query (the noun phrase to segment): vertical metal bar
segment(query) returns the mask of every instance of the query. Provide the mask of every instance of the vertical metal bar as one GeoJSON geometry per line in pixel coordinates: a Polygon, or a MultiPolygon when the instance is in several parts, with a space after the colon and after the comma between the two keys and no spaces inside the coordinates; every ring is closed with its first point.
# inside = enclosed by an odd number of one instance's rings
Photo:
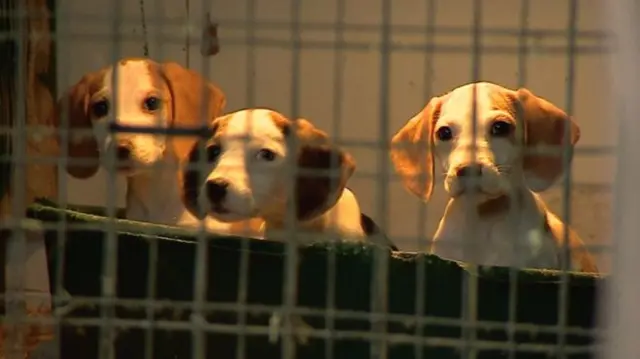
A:
{"type": "MultiPolygon", "coordinates": [[[[336,0],[335,38],[336,46],[334,52],[333,104],[332,114],[333,118],[333,132],[334,138],[341,138],[342,109],[344,78],[344,61],[346,60],[344,50],[344,39],[346,8],[346,0],[336,0]]],[[[325,324],[329,335],[325,343],[325,357],[328,359],[334,359],[334,344],[335,338],[334,334],[336,305],[335,300],[335,293],[337,258],[334,241],[332,247],[329,251],[327,261],[327,278],[325,324]]]]}
{"type": "MultiPolygon", "coordinates": [[[[462,333],[466,341],[463,357],[470,358],[475,358],[477,354],[475,343],[476,338],[477,318],[478,288],[478,279],[476,275],[478,266],[474,263],[470,263],[470,270],[464,275],[462,295],[464,299],[463,304],[462,313],[465,323],[462,333]]],[[[473,7],[472,45],[471,68],[471,76],[474,83],[480,79],[482,48],[482,0],[473,0],[473,7]]],[[[472,99],[472,111],[470,120],[472,124],[472,129],[474,137],[477,132],[477,89],[474,87],[472,99]]],[[[463,238],[465,258],[472,258],[475,256],[468,254],[469,249],[475,250],[472,244],[474,238],[463,238]]],[[[474,140],[471,147],[472,158],[475,158],[477,148],[474,140]]],[[[470,221],[473,225],[475,225],[475,221],[470,221]]],[[[467,213],[473,213],[473,211],[467,211],[467,213]]]]}
{"type": "MultiPolygon", "coordinates": [[[[57,354],[61,356],[60,349],[60,343],[62,332],[62,326],[61,321],[63,313],[60,309],[67,298],[64,294],[65,258],[65,251],[68,229],[67,216],[61,216],[61,220],[56,225],[55,271],[56,275],[54,279],[55,296],[51,305],[59,310],[54,310],[55,328],[55,345],[57,349],[57,354]]],[[[58,128],[59,134],[60,155],[56,160],[57,164],[58,186],[58,200],[62,209],[68,207],[68,174],[66,170],[69,158],[68,147],[70,139],[68,102],[64,100],[59,119],[60,123],[58,128]]],[[[54,16],[56,21],[56,25],[54,37],[56,64],[67,64],[70,57],[69,46],[64,53],[58,44],[72,44],[68,26],[71,22],[68,16],[69,10],[65,7],[65,3],[55,2],[54,16]]],[[[65,79],[63,82],[66,88],[69,82],[69,74],[67,66],[60,66],[56,80],[65,79]]],[[[50,71],[58,71],[57,67],[50,71]]]]}
{"type": "MultiPolygon", "coordinates": [[[[212,349],[207,347],[205,324],[206,324],[205,307],[207,300],[207,292],[208,286],[212,285],[208,272],[209,237],[206,230],[206,221],[201,221],[197,235],[197,241],[196,258],[194,278],[194,302],[193,311],[191,315],[192,328],[192,357],[195,359],[206,358],[207,352],[212,349]]],[[[205,80],[201,89],[202,93],[202,101],[199,113],[200,125],[204,125],[209,123],[208,113],[208,106],[212,106],[215,104],[209,102],[210,97],[207,83],[211,73],[208,58],[202,55],[200,59],[202,66],[202,75],[205,80]]],[[[198,170],[201,175],[207,170],[207,164],[205,160],[206,156],[198,156],[198,170]]],[[[202,11],[203,16],[201,21],[203,25],[208,23],[209,16],[207,11],[202,11]]],[[[201,153],[204,153],[204,142],[199,140],[201,153]]],[[[211,0],[207,3],[211,6],[211,0]]]]}
{"type": "MultiPolygon", "coordinates": [[[[191,36],[190,10],[190,0],[184,0],[185,2],[185,60],[185,64],[186,68],[190,68],[190,58],[191,42],[190,44],[191,36]]],[[[203,27],[208,23],[205,21],[202,25],[203,27]]],[[[206,5],[207,2],[203,2],[203,8],[205,3],[206,5]]],[[[205,41],[202,38],[201,41],[205,41]]]]}
{"type": "Polygon", "coordinates": [[[196,258],[194,267],[194,288],[193,299],[194,297],[193,309],[190,320],[192,324],[192,358],[206,358],[206,336],[203,327],[206,321],[204,314],[204,306],[206,302],[206,296],[208,281],[208,265],[207,261],[208,253],[208,239],[205,233],[205,223],[202,221],[197,236],[196,258]]]}
{"type": "MultiPolygon", "coordinates": [[[[114,351],[115,333],[113,326],[113,320],[115,316],[115,304],[117,285],[118,247],[118,235],[115,229],[116,205],[117,192],[115,168],[115,155],[113,150],[107,152],[105,157],[108,170],[106,188],[107,195],[106,200],[106,213],[107,219],[103,247],[103,270],[101,279],[103,302],[101,310],[101,317],[103,325],[100,329],[100,342],[99,359],[110,359],[115,355],[114,351]]],[[[112,35],[111,48],[111,63],[116,64],[120,56],[120,44],[121,40],[120,31],[122,27],[123,5],[123,0],[116,0],[111,26],[112,35]]],[[[118,68],[114,65],[112,74],[113,92],[113,98],[118,98],[119,77],[118,68]]],[[[118,101],[113,101],[113,114],[117,117],[118,109],[118,101]]]]}
{"type": "Polygon", "coordinates": [[[156,295],[157,281],[158,248],[158,244],[157,240],[149,240],[149,253],[147,270],[148,274],[147,279],[147,290],[146,288],[147,303],[145,313],[148,325],[145,334],[145,359],[154,359],[154,354],[153,347],[154,341],[154,332],[156,327],[155,320],[155,311],[153,303],[156,295]]]}
{"type": "MultiPolygon", "coordinates": [[[[380,336],[380,340],[372,341],[370,357],[384,359],[388,357],[388,344],[385,338],[387,328],[388,290],[388,264],[389,258],[388,249],[376,246],[374,250],[374,260],[372,265],[371,288],[371,312],[373,316],[371,326],[372,331],[380,336]]],[[[392,26],[392,8],[390,0],[381,0],[381,14],[382,18],[380,32],[381,45],[380,50],[379,117],[380,115],[379,136],[385,140],[390,139],[389,110],[391,58],[392,26]]],[[[390,166],[388,153],[385,148],[381,146],[378,150],[378,163],[380,167],[379,179],[377,183],[378,202],[377,215],[381,228],[388,228],[389,217],[388,192],[390,166]]]]}
{"type": "MultiPolygon", "coordinates": [[[[558,328],[559,326],[557,349],[559,358],[566,358],[565,350],[569,296],[568,272],[571,268],[569,250],[569,228],[571,221],[571,188],[572,174],[570,157],[571,155],[571,130],[570,126],[566,126],[564,130],[563,139],[564,146],[562,149],[563,169],[565,170],[565,175],[563,179],[563,212],[562,219],[564,224],[561,267],[561,280],[558,300],[559,304],[558,313],[558,328]]],[[[566,99],[565,111],[569,116],[573,115],[576,54],[577,30],[578,0],[569,0],[567,31],[567,50],[566,99]]]]}
{"type": "Polygon", "coordinates": [[[640,179],[640,168],[637,157],[640,152],[640,123],[637,119],[637,115],[640,111],[640,103],[637,98],[637,94],[640,89],[640,72],[637,65],[640,61],[640,46],[639,7],[636,0],[618,0],[611,2],[607,2],[608,24],[616,44],[611,63],[615,109],[616,113],[609,120],[618,119],[617,155],[616,172],[614,177],[613,230],[611,275],[605,283],[602,300],[598,309],[600,324],[607,328],[602,339],[604,345],[598,358],[632,358],[638,354],[638,332],[640,328],[640,313],[637,309],[640,298],[640,284],[637,279],[638,273],[638,253],[640,253],[640,242],[637,237],[640,232],[640,221],[636,218],[640,210],[640,192],[636,190],[640,179]]]}
{"type": "MultiPolygon", "coordinates": [[[[154,351],[155,331],[156,330],[154,301],[156,295],[158,266],[158,241],[152,240],[148,242],[149,248],[149,253],[147,271],[147,286],[146,294],[147,300],[145,313],[148,324],[145,331],[145,359],[152,359],[155,355],[154,351]]],[[[153,15],[152,29],[155,29],[154,43],[160,58],[163,58],[163,41],[164,35],[162,27],[158,26],[156,22],[161,20],[164,15],[164,5],[163,1],[155,1],[153,15]]],[[[145,57],[150,57],[148,28],[147,30],[147,20],[145,16],[145,1],[141,0],[140,5],[140,9],[142,21],[143,39],[144,42],[143,49],[145,57]]],[[[154,166],[154,170],[162,171],[166,169],[158,168],[166,163],[158,163],[158,167],[154,166]]],[[[156,116],[156,126],[161,126],[161,120],[160,116],[156,116]]],[[[162,81],[159,78],[154,81],[162,81]]]]}
{"type": "MultiPolygon", "coordinates": [[[[296,306],[297,302],[298,267],[298,251],[295,215],[296,211],[295,204],[295,186],[289,186],[288,194],[288,198],[293,199],[287,211],[287,226],[286,230],[288,239],[286,246],[286,261],[283,294],[284,333],[282,345],[283,351],[281,356],[285,359],[292,359],[296,357],[296,349],[292,324],[292,313],[296,306]]],[[[291,94],[291,118],[295,119],[299,117],[300,99],[300,66],[301,58],[300,13],[302,4],[302,0],[291,0],[291,24],[290,33],[292,44],[292,71],[291,94]]],[[[290,163],[291,178],[295,179],[297,175],[298,169],[295,163],[290,163]]],[[[296,149],[299,145],[296,136],[291,136],[291,144],[296,149]]],[[[293,132],[298,131],[294,124],[293,132]]]]}
{"type": "Polygon", "coordinates": [[[247,50],[246,55],[247,59],[246,78],[246,95],[247,107],[252,108],[256,102],[256,88],[255,84],[256,62],[255,48],[256,44],[256,33],[255,29],[256,17],[256,0],[247,0],[246,16],[247,20],[246,26],[247,50]]]}
{"type": "MultiPolygon", "coordinates": [[[[519,18],[520,29],[518,37],[518,73],[517,87],[521,88],[526,86],[527,78],[529,26],[530,4],[529,0],[521,0],[520,4],[521,6],[519,18]]],[[[517,326],[517,310],[518,288],[518,268],[512,267],[509,270],[508,316],[507,332],[510,345],[509,354],[509,359],[516,359],[516,354],[517,344],[515,335],[517,326]]],[[[514,246],[514,258],[517,258],[519,250],[517,241],[514,246]]],[[[523,119],[517,119],[517,124],[524,124],[523,119]]],[[[516,195],[516,202],[521,199],[516,195]]],[[[524,147],[524,141],[520,144],[524,147]]]]}
{"type": "Polygon", "coordinates": [[[147,39],[147,30],[146,21],[145,8],[145,4],[144,0],[139,0],[140,15],[142,31],[144,41],[143,48],[143,54],[144,58],[149,56],[149,51],[147,39]]]}
{"type": "Polygon", "coordinates": [[[25,230],[22,226],[27,206],[26,165],[26,136],[27,132],[26,113],[26,76],[27,50],[25,46],[28,34],[26,24],[28,20],[26,2],[16,1],[12,20],[16,26],[11,26],[12,30],[10,34],[15,44],[17,59],[16,58],[15,91],[12,136],[13,157],[14,163],[10,197],[12,205],[12,216],[11,234],[7,243],[5,263],[5,285],[6,319],[9,329],[6,340],[5,349],[5,354],[8,359],[18,359],[23,357],[26,350],[23,346],[24,342],[23,322],[26,317],[25,309],[24,283],[27,239],[25,230]]]}
{"type": "MultiPolygon", "coordinates": [[[[436,0],[428,0],[426,10],[425,40],[426,46],[423,65],[424,71],[423,83],[424,89],[424,100],[427,101],[434,95],[433,86],[433,78],[435,73],[434,64],[435,53],[434,49],[436,36],[437,4],[436,0]]],[[[416,268],[416,293],[415,314],[416,332],[415,330],[416,342],[414,350],[416,359],[423,359],[424,355],[424,345],[420,342],[424,335],[425,300],[426,298],[426,265],[424,256],[418,256],[416,268]]],[[[430,238],[426,244],[424,241],[427,237],[427,224],[428,208],[427,203],[420,201],[418,212],[418,223],[416,243],[419,251],[430,247],[432,242],[430,238]]],[[[426,176],[427,167],[421,172],[426,176]]]]}
{"type": "MultiPolygon", "coordinates": [[[[246,238],[242,238],[241,244],[238,292],[238,324],[240,332],[238,338],[238,345],[236,353],[236,359],[242,359],[246,358],[247,326],[247,306],[249,275],[249,259],[250,241],[246,238]]],[[[256,103],[255,69],[256,67],[255,42],[256,0],[247,0],[245,36],[247,40],[246,57],[246,80],[245,84],[246,104],[248,108],[253,108],[256,103]]]]}
{"type": "MultiPolygon", "coordinates": [[[[155,34],[155,50],[154,57],[151,57],[150,51],[148,47],[149,37],[146,30],[143,32],[145,47],[145,56],[158,60],[165,58],[164,53],[164,44],[166,40],[165,27],[161,24],[166,17],[165,14],[165,2],[160,0],[155,0],[153,6],[154,11],[153,20],[151,24],[155,34]]],[[[157,116],[157,126],[161,126],[162,122],[160,116],[157,116]]],[[[186,37],[189,38],[191,32],[187,31],[186,37]]],[[[187,62],[187,69],[189,66],[189,62],[187,62]]],[[[146,22],[142,24],[146,27],[146,22]]],[[[145,9],[143,5],[141,9],[145,9]]],[[[189,50],[187,46],[187,54],[189,50]]],[[[161,79],[157,79],[157,81],[161,81],[161,79]]]]}

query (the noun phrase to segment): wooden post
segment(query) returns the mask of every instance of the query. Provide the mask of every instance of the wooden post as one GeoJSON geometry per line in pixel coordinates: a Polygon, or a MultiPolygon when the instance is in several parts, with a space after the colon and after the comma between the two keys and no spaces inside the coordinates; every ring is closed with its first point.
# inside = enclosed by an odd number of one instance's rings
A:
{"type": "Polygon", "coordinates": [[[1,343],[5,358],[24,358],[29,356],[39,344],[53,339],[53,325],[35,322],[24,323],[24,318],[51,318],[51,299],[44,233],[35,226],[24,228],[26,209],[35,199],[45,197],[58,201],[57,167],[53,161],[59,155],[59,146],[53,128],[51,115],[54,108],[54,100],[50,90],[38,77],[56,69],[50,68],[52,48],[50,36],[50,13],[45,0],[13,0],[4,2],[9,9],[2,9],[13,16],[25,10],[29,16],[23,19],[12,19],[11,23],[16,24],[6,31],[19,32],[23,36],[21,46],[16,46],[15,56],[24,62],[16,68],[23,71],[15,75],[24,81],[24,87],[15,85],[16,81],[10,82],[9,76],[1,76],[10,83],[3,85],[1,89],[8,92],[1,95],[2,100],[15,104],[9,114],[5,111],[2,123],[16,128],[15,116],[24,115],[24,124],[28,130],[12,135],[12,159],[19,158],[24,162],[12,165],[10,191],[3,193],[0,205],[0,220],[14,228],[23,228],[4,236],[5,265],[4,270],[6,320],[2,327],[1,343]],[[17,169],[22,172],[21,178],[16,178],[22,183],[14,183],[17,169]],[[23,88],[24,96],[18,96],[18,91],[23,88]],[[42,161],[43,155],[49,158],[47,163],[42,161]],[[24,99],[22,104],[15,101],[24,99]]]}

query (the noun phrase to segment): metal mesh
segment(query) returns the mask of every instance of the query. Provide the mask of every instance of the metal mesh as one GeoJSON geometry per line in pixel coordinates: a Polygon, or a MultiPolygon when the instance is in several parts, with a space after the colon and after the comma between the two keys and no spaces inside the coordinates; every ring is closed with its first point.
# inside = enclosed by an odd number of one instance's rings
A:
{"type": "MultiPolygon", "coordinates": [[[[580,10],[588,2],[575,0],[544,4],[525,0],[504,3],[509,26],[492,20],[491,12],[500,8],[480,0],[457,3],[466,23],[456,22],[451,5],[435,0],[405,4],[383,0],[370,4],[370,11],[343,0],[328,4],[326,14],[318,3],[273,0],[272,5],[256,0],[235,3],[187,0],[182,3],[145,0],[129,3],[119,0],[108,5],[92,0],[50,3],[52,19],[56,87],[50,91],[61,94],[83,75],[126,57],[147,57],[159,61],[175,61],[220,84],[228,99],[227,111],[264,106],[274,108],[292,118],[323,118],[318,124],[337,144],[353,152],[364,165],[357,167],[352,186],[364,209],[404,252],[426,251],[436,222],[440,209],[404,195],[389,160],[388,147],[394,132],[432,97],[468,82],[495,81],[511,88],[528,87],[535,83],[541,96],[547,91],[565,102],[553,101],[571,116],[581,111],[575,97],[576,83],[592,74],[578,66],[580,59],[605,58],[610,53],[609,38],[600,23],[580,26],[579,13],[597,18],[597,11],[580,10]],[[220,29],[220,53],[212,57],[201,55],[202,32],[211,17],[220,29]],[[564,25],[545,29],[544,11],[565,13],[564,25]],[[563,61],[562,69],[539,66],[530,70],[531,58],[563,61]],[[451,73],[442,75],[443,64],[450,61],[451,73]],[[418,219],[394,226],[409,214],[418,219]],[[547,70],[562,74],[549,77],[547,70]],[[315,71],[331,74],[326,79],[315,71]]],[[[597,331],[570,325],[568,316],[578,299],[570,297],[569,273],[564,269],[558,279],[558,320],[545,325],[518,322],[518,285],[509,285],[507,317],[500,323],[478,319],[479,289],[483,268],[468,268],[461,278],[461,318],[429,316],[426,309],[429,257],[419,256],[415,258],[415,304],[400,313],[390,311],[389,279],[399,278],[398,259],[404,255],[375,245],[361,256],[372,255],[369,293],[352,293],[367,296],[370,310],[361,312],[336,308],[337,245],[326,253],[325,309],[298,307],[301,260],[299,249],[294,243],[295,227],[286,236],[292,239],[280,255],[284,267],[281,292],[282,303],[257,304],[250,300],[249,280],[253,247],[249,239],[240,239],[237,275],[237,303],[210,303],[210,238],[202,225],[194,235],[193,287],[188,300],[159,300],[158,289],[164,278],[158,278],[159,245],[177,229],[146,228],[148,245],[145,287],[146,298],[120,298],[117,292],[121,254],[119,236],[142,229],[117,220],[126,188],[114,169],[116,160],[114,152],[104,154],[107,169],[99,172],[99,180],[72,180],[64,170],[70,160],[65,143],[73,139],[65,116],[61,116],[59,157],[28,155],[26,135],[32,133],[26,120],[29,107],[20,105],[11,110],[12,123],[4,128],[15,137],[9,154],[13,163],[11,187],[14,209],[2,229],[12,229],[12,245],[20,245],[28,233],[53,232],[58,240],[46,249],[56,276],[50,279],[54,307],[51,318],[37,320],[56,327],[53,342],[62,346],[63,326],[98,328],[94,343],[101,358],[132,355],[115,349],[123,331],[142,330],[144,335],[135,339],[142,342],[146,359],[164,355],[153,350],[158,344],[158,330],[190,334],[190,356],[195,358],[216,357],[216,349],[208,334],[225,334],[236,342],[235,358],[250,357],[251,337],[274,338],[282,358],[299,357],[300,317],[324,319],[323,329],[305,328],[311,338],[323,340],[324,358],[334,358],[338,341],[350,339],[368,342],[370,358],[404,357],[394,348],[411,345],[413,358],[425,358],[424,346],[452,348],[460,358],[483,357],[483,351],[494,349],[513,359],[525,353],[562,358],[591,357],[595,344],[567,344],[567,337],[593,336],[597,331]],[[56,167],[57,198],[49,198],[62,208],[87,208],[97,205],[109,220],[93,224],[61,221],[36,223],[24,220],[24,210],[38,194],[29,192],[30,180],[26,173],[30,159],[56,167]],[[100,277],[93,278],[99,285],[100,297],[84,297],[68,291],[69,283],[64,283],[67,237],[99,225],[104,232],[100,277]],[[555,344],[518,343],[516,337],[523,332],[557,335],[555,344]],[[238,314],[233,324],[207,321],[207,312],[214,309],[238,314]],[[460,336],[444,337],[425,331],[425,324],[459,328],[460,336]],[[478,335],[478,331],[506,328],[507,340],[490,340],[478,335]],[[336,328],[340,318],[369,322],[368,329],[336,328]],[[157,311],[191,312],[180,320],[156,319],[157,311]],[[67,316],[68,312],[82,308],[99,308],[99,315],[67,316]],[[134,319],[117,314],[124,310],[143,309],[146,316],[134,319]],[[251,315],[268,314],[269,324],[255,324],[250,320],[251,315]],[[391,325],[414,328],[413,333],[389,329],[391,325]]],[[[588,179],[584,172],[577,178],[568,169],[558,189],[561,211],[556,214],[567,224],[573,223],[571,187],[588,179]]],[[[25,104],[28,83],[25,43],[17,41],[15,71],[15,104],[25,104]]],[[[614,150],[608,143],[592,141],[575,149],[573,158],[607,156],[614,150]]],[[[180,133],[154,126],[145,128],[116,128],[122,132],[142,132],[173,136],[202,135],[202,129],[180,133]]],[[[7,251],[7,264],[25,262],[26,246],[7,251]]],[[[9,324],[28,320],[8,304],[6,319],[9,324]]],[[[6,39],[24,38],[25,28],[2,29],[6,39]]],[[[588,242],[594,253],[604,252],[607,239],[588,242]]],[[[24,284],[14,292],[9,303],[21,303],[24,284]]],[[[508,281],[516,283],[523,275],[514,269],[509,271],[508,281]]],[[[19,340],[8,335],[5,348],[13,348],[19,340]]],[[[111,79],[114,85],[123,80],[115,70],[111,79]]],[[[60,348],[42,350],[56,357],[60,348]]],[[[593,116],[579,125],[602,120],[593,116]]],[[[565,168],[570,168],[568,152],[564,155],[565,168]]],[[[26,12],[15,8],[11,16],[26,12]]],[[[6,86],[3,71],[0,80],[6,86]]]]}

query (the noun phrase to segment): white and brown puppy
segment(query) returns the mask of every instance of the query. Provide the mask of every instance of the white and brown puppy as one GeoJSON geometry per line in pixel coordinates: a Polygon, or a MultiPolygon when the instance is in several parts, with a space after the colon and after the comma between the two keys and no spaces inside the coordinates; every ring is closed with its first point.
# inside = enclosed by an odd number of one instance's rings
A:
{"type": "MultiPolygon", "coordinates": [[[[70,132],[67,150],[69,159],[67,170],[70,175],[82,179],[95,175],[101,162],[108,171],[113,168],[107,160],[109,151],[115,152],[115,171],[127,177],[126,215],[128,219],[171,225],[197,225],[198,221],[184,207],[181,200],[178,182],[181,160],[185,160],[197,136],[168,136],[164,134],[171,129],[195,130],[207,127],[210,122],[222,113],[226,100],[221,90],[214,85],[205,81],[200,75],[173,62],[159,63],[146,59],[131,58],[120,60],[116,64],[85,75],[70,88],[58,104],[56,112],[56,123],[58,127],[69,127],[70,132]],[[112,125],[151,128],[158,129],[157,133],[110,132],[112,125]]],[[[207,224],[211,230],[226,232],[229,228],[229,224],[212,221],[207,224]]]]}
{"type": "Polygon", "coordinates": [[[513,91],[492,83],[482,82],[464,85],[442,96],[432,98],[424,108],[404,125],[392,139],[391,159],[407,190],[427,201],[432,193],[435,162],[439,162],[445,173],[444,187],[450,198],[436,233],[430,252],[443,257],[483,265],[548,268],[562,269],[562,251],[566,228],[571,261],[566,267],[577,271],[598,272],[595,262],[578,236],[554,214],[550,212],[536,193],[549,188],[563,173],[563,150],[569,145],[569,161],[574,144],[579,140],[579,127],[559,108],[523,88],[513,91]],[[533,153],[546,148],[557,152],[533,153]],[[568,142],[563,140],[568,130],[568,142]]]}
{"type": "Polygon", "coordinates": [[[212,125],[212,136],[204,143],[195,145],[189,159],[190,165],[185,168],[183,186],[184,203],[197,217],[209,216],[224,222],[242,220],[258,217],[264,219],[266,238],[278,238],[275,232],[284,230],[291,206],[295,204],[295,218],[298,229],[304,232],[321,233],[332,233],[343,239],[364,240],[376,230],[380,236],[368,237],[386,241],[370,219],[362,214],[356,196],[345,186],[355,169],[355,162],[349,154],[330,143],[328,136],[304,119],[290,120],[280,113],[266,109],[246,109],[219,117],[212,125]],[[299,173],[292,177],[289,165],[297,166],[299,173]],[[293,188],[295,203],[291,201],[289,188],[293,188]],[[203,170],[198,170],[198,165],[204,165],[203,170]]]}

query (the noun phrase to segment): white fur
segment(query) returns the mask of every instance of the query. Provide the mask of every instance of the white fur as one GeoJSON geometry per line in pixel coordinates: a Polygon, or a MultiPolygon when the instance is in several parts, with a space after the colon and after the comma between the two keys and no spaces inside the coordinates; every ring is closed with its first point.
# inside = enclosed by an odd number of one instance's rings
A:
{"type": "Polygon", "coordinates": [[[132,174],[143,169],[147,169],[163,160],[166,147],[166,136],[146,134],[118,133],[111,135],[107,132],[110,123],[114,122],[124,126],[138,126],[167,128],[169,124],[168,114],[165,107],[157,113],[147,113],[142,110],[142,105],[145,98],[151,95],[167,101],[171,100],[164,98],[163,91],[156,86],[160,79],[154,79],[145,60],[130,60],[106,71],[103,79],[104,89],[95,93],[91,99],[92,103],[102,98],[108,100],[110,105],[108,115],[100,118],[92,117],[94,131],[103,160],[109,159],[106,155],[111,147],[123,141],[130,141],[133,145],[132,157],[134,168],[132,174]],[[117,83],[117,91],[112,91],[117,83]]]}
{"type": "Polygon", "coordinates": [[[475,211],[476,200],[463,196],[450,200],[448,203],[435,235],[431,253],[449,259],[489,266],[509,266],[521,268],[537,268],[560,269],[559,251],[554,237],[544,231],[544,213],[537,205],[537,195],[531,192],[522,193],[522,201],[520,205],[513,204],[511,209],[505,215],[493,218],[480,218],[475,211]]]}
{"type": "MultiPolygon", "coordinates": [[[[440,110],[439,117],[432,128],[434,161],[444,170],[444,187],[450,198],[433,239],[431,253],[442,257],[481,265],[550,268],[560,268],[560,247],[555,236],[564,225],[553,213],[549,212],[540,198],[526,186],[523,164],[524,123],[516,123],[515,111],[496,105],[491,94],[505,89],[490,83],[478,83],[462,86],[449,93],[440,110]],[[480,205],[507,195],[511,203],[505,211],[494,216],[481,215],[478,209],[480,205]],[[513,124],[514,136],[491,136],[491,127],[497,119],[513,124]],[[467,164],[482,164],[482,173],[478,176],[457,176],[457,170],[467,164]],[[447,141],[440,140],[436,132],[444,126],[450,127],[453,137],[447,141]],[[552,234],[545,230],[545,222],[553,228],[552,234]],[[476,91],[474,112],[473,101],[474,86],[476,91]]],[[[409,124],[416,123],[424,116],[422,112],[410,119],[409,124]]],[[[573,269],[579,269],[580,263],[572,262],[573,269]]],[[[400,167],[407,165],[399,162],[400,167]]]]}
{"type": "MultiPolygon", "coordinates": [[[[473,84],[458,88],[451,93],[449,98],[442,106],[440,116],[433,129],[435,134],[441,126],[450,126],[455,139],[448,141],[434,140],[434,152],[445,172],[444,187],[451,198],[435,234],[432,253],[448,258],[485,265],[500,266],[558,268],[558,255],[554,238],[544,232],[544,212],[540,211],[534,194],[525,186],[521,152],[513,142],[506,138],[492,137],[489,129],[495,120],[514,120],[513,114],[502,109],[496,110],[490,95],[493,84],[479,83],[476,87],[475,125],[474,129],[473,84]],[[512,200],[521,199],[520,203],[512,203],[506,215],[492,218],[481,218],[475,207],[483,202],[504,194],[508,195],[512,200]],[[455,170],[468,163],[482,164],[481,176],[458,177],[455,170]],[[542,244],[532,241],[531,233],[541,234],[542,244]]],[[[515,124],[516,138],[523,139],[522,124],[515,124]]]]}
{"type": "MultiPolygon", "coordinates": [[[[221,140],[222,152],[217,161],[209,165],[210,169],[207,180],[222,179],[229,181],[230,185],[226,198],[223,205],[231,213],[224,214],[212,213],[217,218],[224,221],[230,221],[257,216],[260,208],[268,207],[276,199],[278,194],[273,192],[278,175],[283,169],[287,152],[284,136],[280,129],[273,123],[268,110],[258,109],[253,111],[242,111],[232,114],[221,140]],[[260,149],[268,149],[277,154],[276,159],[270,163],[257,157],[260,149]]],[[[209,206],[203,187],[199,194],[198,201],[205,206],[209,206]]]]}
{"type": "MultiPolygon", "coordinates": [[[[269,218],[283,218],[287,215],[284,210],[288,192],[286,177],[288,167],[287,157],[292,155],[288,150],[284,135],[279,127],[273,122],[271,110],[264,109],[240,110],[230,114],[225,132],[221,134],[220,143],[222,151],[216,162],[209,163],[205,173],[209,173],[206,180],[223,179],[230,183],[226,197],[222,205],[228,212],[223,214],[211,210],[208,215],[225,222],[260,216],[266,220],[266,237],[273,238],[277,236],[272,229],[269,218]],[[273,161],[265,161],[259,154],[262,149],[268,149],[277,155],[273,161]]],[[[308,229],[317,232],[331,232],[343,238],[365,238],[360,219],[360,208],[354,194],[345,188],[342,192],[336,205],[318,217],[299,223],[299,229],[308,229]]],[[[213,208],[205,194],[204,185],[199,192],[198,201],[202,208],[213,208]]]]}
{"type": "MultiPolygon", "coordinates": [[[[126,126],[138,126],[167,128],[170,124],[166,106],[162,103],[161,110],[156,113],[144,111],[142,105],[145,98],[151,95],[156,96],[163,101],[170,101],[160,86],[164,80],[154,77],[145,60],[130,60],[119,63],[106,72],[102,80],[103,88],[92,96],[91,103],[105,98],[109,103],[109,111],[107,115],[99,118],[92,116],[93,130],[97,140],[102,164],[108,172],[114,169],[109,153],[120,143],[127,142],[131,144],[132,168],[118,170],[118,173],[127,177],[126,219],[136,220],[168,225],[199,226],[200,222],[185,209],[180,197],[178,174],[180,169],[179,160],[175,154],[172,147],[167,145],[167,136],[155,134],[127,133],[119,133],[109,134],[108,127],[111,122],[126,126]],[[114,68],[118,76],[114,78],[114,68]]],[[[229,224],[219,222],[208,218],[206,225],[209,230],[225,233],[229,232],[229,224]]]]}
{"type": "MultiPolygon", "coordinates": [[[[442,106],[440,118],[434,127],[434,133],[440,128],[444,126],[450,127],[455,137],[453,141],[439,141],[435,139],[435,153],[445,172],[445,188],[451,197],[457,197],[465,187],[479,181],[478,185],[482,190],[481,196],[489,197],[510,191],[512,187],[522,187],[524,180],[521,166],[518,162],[521,156],[519,151],[507,138],[492,138],[489,134],[491,124],[498,119],[512,120],[513,115],[504,110],[491,110],[492,102],[488,92],[482,89],[490,84],[479,84],[476,96],[476,126],[474,130],[472,99],[468,88],[462,87],[460,91],[453,91],[450,98],[442,106]],[[480,163],[484,165],[482,175],[478,177],[462,178],[456,176],[455,171],[462,166],[471,163],[480,163]]],[[[517,135],[522,136],[521,126],[517,126],[516,130],[521,132],[517,135]]]]}

